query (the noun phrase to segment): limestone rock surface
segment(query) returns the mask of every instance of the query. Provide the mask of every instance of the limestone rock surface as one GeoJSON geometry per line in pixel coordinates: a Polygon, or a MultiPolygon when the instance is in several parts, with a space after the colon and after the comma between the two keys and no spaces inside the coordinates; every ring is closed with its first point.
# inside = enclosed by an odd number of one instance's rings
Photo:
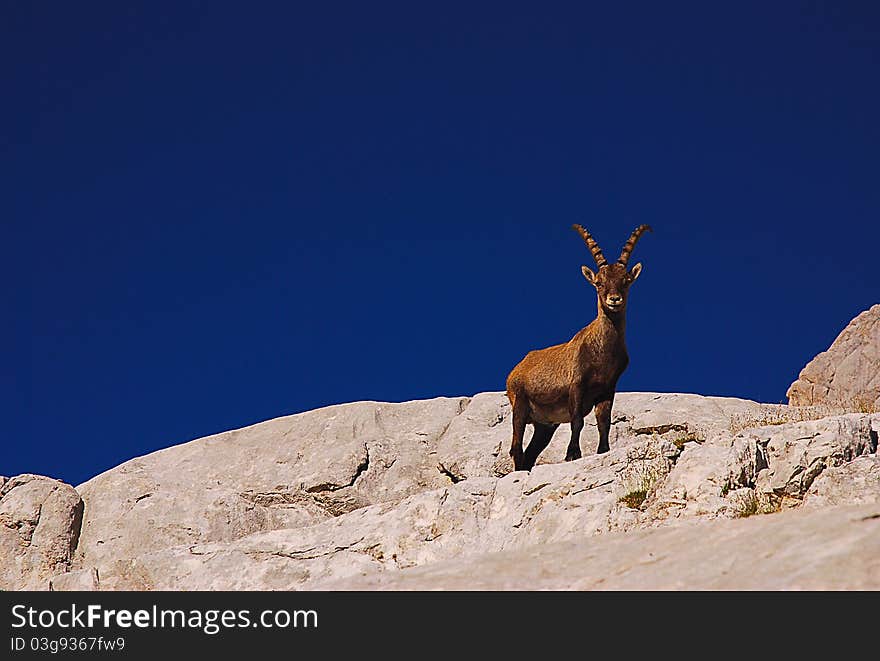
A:
{"type": "Polygon", "coordinates": [[[83,504],[79,494],[69,485],[47,477],[28,474],[0,479],[0,589],[35,589],[45,587],[48,578],[70,569],[73,552],[77,545],[81,526],[83,504]]]}
{"type": "Polygon", "coordinates": [[[876,304],[855,317],[844,329],[827,350],[820,353],[803,368],[797,379],[789,388],[787,394],[790,405],[803,406],[827,405],[849,410],[880,412],[880,304],[876,304]]]}
{"type": "Polygon", "coordinates": [[[0,588],[68,590],[367,589],[371,587],[453,589],[466,586],[523,589],[546,586],[563,588],[668,587],[766,586],[831,588],[874,585],[875,567],[862,553],[878,529],[851,519],[823,518],[834,507],[877,507],[880,477],[876,454],[880,414],[858,413],[811,418],[799,407],[768,405],[740,399],[669,393],[618,393],[613,410],[610,453],[594,455],[598,434],[591,414],[582,435],[583,459],[564,463],[569,427],[562,425],[532,472],[513,472],[509,456],[510,408],[504,393],[399,403],[356,402],[310,411],[191,441],[130,460],[74,488],[34,474],[0,479],[0,547],[11,560],[0,569],[0,588]],[[749,539],[776,532],[783,536],[766,553],[760,572],[722,548],[747,549],[749,539]],[[580,574],[562,574],[534,559],[545,552],[561,566],[586,563],[580,574]],[[646,560],[634,550],[652,539],[665,560],[646,560]],[[709,566],[712,552],[728,559],[722,577],[709,566]],[[479,567],[504,573],[490,580],[472,572],[479,567]],[[837,543],[816,527],[825,525],[843,535],[837,543]],[[806,560],[811,549],[829,563],[806,560]],[[783,549],[787,542],[799,546],[797,553],[783,549]],[[816,577],[831,571],[825,584],[816,577]]]}
{"type": "Polygon", "coordinates": [[[480,590],[880,590],[880,507],[863,505],[788,512],[733,521],[697,522],[674,528],[660,528],[604,535],[589,541],[571,540],[517,550],[494,553],[467,560],[450,560],[403,571],[376,573],[315,584],[321,589],[340,590],[480,590]]]}

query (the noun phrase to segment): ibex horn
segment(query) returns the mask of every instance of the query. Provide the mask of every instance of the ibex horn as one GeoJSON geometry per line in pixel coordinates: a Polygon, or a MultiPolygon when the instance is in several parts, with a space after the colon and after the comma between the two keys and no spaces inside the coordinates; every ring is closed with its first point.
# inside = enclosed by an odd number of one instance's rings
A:
{"type": "Polygon", "coordinates": [[[600,268],[608,263],[606,259],[605,259],[599,246],[586,229],[575,223],[572,228],[579,233],[585,242],[597,264],[600,268]]]}
{"type": "Polygon", "coordinates": [[[653,231],[649,225],[643,224],[635,229],[623,247],[620,257],[617,261],[624,266],[628,263],[631,253],[635,245],[641,236],[646,231],[653,231]]]}

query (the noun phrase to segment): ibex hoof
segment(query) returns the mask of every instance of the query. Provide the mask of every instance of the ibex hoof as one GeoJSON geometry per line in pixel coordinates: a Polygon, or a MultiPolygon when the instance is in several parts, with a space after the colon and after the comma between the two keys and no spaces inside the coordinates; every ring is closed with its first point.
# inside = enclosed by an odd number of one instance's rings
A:
{"type": "Polygon", "coordinates": [[[519,454],[511,453],[511,457],[513,461],[514,471],[525,470],[524,463],[525,465],[524,457],[522,453],[519,454]]]}
{"type": "Polygon", "coordinates": [[[569,450],[566,455],[565,461],[571,461],[576,460],[581,458],[581,453],[579,449],[576,451],[569,450]]]}

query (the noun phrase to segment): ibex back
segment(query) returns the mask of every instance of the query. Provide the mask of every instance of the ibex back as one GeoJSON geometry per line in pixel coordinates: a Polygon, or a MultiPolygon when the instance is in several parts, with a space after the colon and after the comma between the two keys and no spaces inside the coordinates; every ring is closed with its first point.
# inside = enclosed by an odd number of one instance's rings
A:
{"type": "Polygon", "coordinates": [[[598,297],[598,313],[596,319],[566,343],[530,352],[510,373],[507,380],[507,394],[512,406],[513,435],[510,453],[516,470],[531,470],[541,452],[546,448],[560,423],[570,422],[571,436],[565,459],[571,461],[581,457],[580,436],[585,417],[594,406],[599,435],[598,453],[608,452],[612,407],[618,379],[627,367],[629,360],[625,343],[625,314],[629,288],[643,270],[640,262],[629,271],[627,265],[634,246],[644,232],[651,229],[648,225],[640,225],[628,239],[618,260],[611,265],[606,261],[598,245],[583,227],[574,224],[574,229],[583,237],[599,268],[595,273],[586,266],[581,267],[584,277],[595,287],[598,297]],[[534,433],[527,449],[523,451],[524,428],[530,423],[534,426],[534,433]]]}

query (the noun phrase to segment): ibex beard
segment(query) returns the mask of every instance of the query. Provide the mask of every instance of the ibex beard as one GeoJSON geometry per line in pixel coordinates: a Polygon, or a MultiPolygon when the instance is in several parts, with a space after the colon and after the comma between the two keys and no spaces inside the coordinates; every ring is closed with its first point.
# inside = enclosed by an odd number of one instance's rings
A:
{"type": "Polygon", "coordinates": [[[531,470],[541,452],[546,448],[559,425],[568,421],[571,426],[571,436],[565,459],[570,461],[581,458],[580,437],[585,417],[594,407],[599,436],[597,453],[608,452],[612,407],[618,380],[630,362],[625,343],[625,317],[629,288],[643,270],[640,262],[630,270],[627,265],[633,248],[643,233],[652,229],[647,225],[641,225],[633,231],[616,262],[609,265],[592,236],[581,225],[573,225],[590,250],[598,268],[596,272],[583,265],[582,272],[587,281],[597,290],[597,318],[576,334],[569,342],[529,352],[507,377],[507,395],[512,407],[513,436],[510,452],[516,470],[531,470]],[[527,449],[523,452],[523,437],[527,423],[533,425],[534,433],[527,449]]]}

